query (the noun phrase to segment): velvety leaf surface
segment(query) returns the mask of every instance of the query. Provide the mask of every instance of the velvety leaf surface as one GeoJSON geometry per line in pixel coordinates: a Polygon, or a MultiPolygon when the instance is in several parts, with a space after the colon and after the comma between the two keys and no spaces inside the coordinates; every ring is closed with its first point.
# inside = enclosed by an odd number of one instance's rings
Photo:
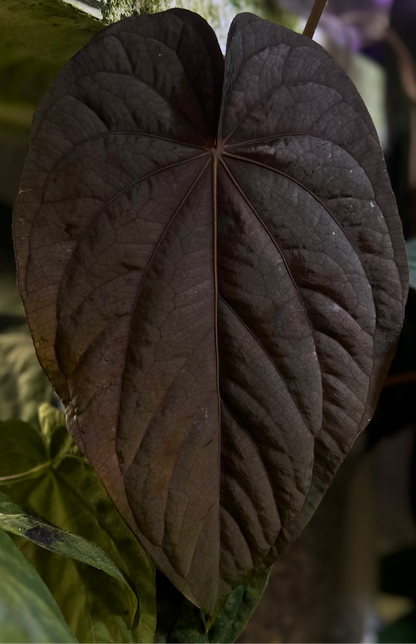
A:
{"type": "Polygon", "coordinates": [[[65,643],[77,641],[67,626],[57,604],[47,588],[35,570],[20,552],[6,532],[0,529],[0,642],[9,643],[30,643],[34,642],[51,643],[60,642],[65,643]]]}
{"type": "Polygon", "coordinates": [[[100,32],[62,71],[39,106],[32,128],[32,143],[14,219],[20,286],[39,359],[66,406],[69,430],[101,478],[118,509],[162,571],[192,601],[209,614],[235,588],[265,571],[306,524],[355,438],[370,419],[400,331],[407,288],[407,267],[400,222],[375,131],[361,98],[343,71],[319,45],[304,37],[249,14],[240,14],[231,25],[225,62],[213,33],[201,17],[181,9],[160,14],[129,18],[100,32]]]}
{"type": "Polygon", "coordinates": [[[1,511],[0,524],[7,523],[7,528],[26,537],[18,537],[17,542],[21,550],[38,571],[56,599],[68,623],[81,642],[153,642],[156,624],[155,571],[146,554],[128,528],[107,496],[95,472],[84,460],[73,443],[64,425],[64,414],[48,405],[42,405],[39,412],[43,441],[31,426],[13,421],[0,424],[0,483],[12,500],[40,519],[21,514],[19,507],[1,511]],[[137,604],[125,578],[133,585],[139,600],[140,618],[136,610],[137,604]],[[45,525],[43,519],[67,532],[45,525]],[[103,568],[107,574],[81,561],[103,568]],[[112,571],[118,582],[107,576],[112,571]]]}

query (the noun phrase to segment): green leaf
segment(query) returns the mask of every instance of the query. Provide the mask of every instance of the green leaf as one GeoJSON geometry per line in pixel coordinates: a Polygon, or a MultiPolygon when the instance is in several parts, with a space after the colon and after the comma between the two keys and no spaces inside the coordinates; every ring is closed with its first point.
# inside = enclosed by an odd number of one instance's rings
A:
{"type": "Polygon", "coordinates": [[[40,451],[36,431],[28,425],[21,431],[23,423],[0,423],[0,476],[13,474],[15,478],[8,481],[0,480],[11,499],[24,508],[26,512],[71,533],[85,538],[102,548],[135,589],[139,601],[140,619],[133,629],[129,628],[134,615],[131,604],[131,591],[123,584],[102,572],[76,560],[60,556],[22,538],[17,538],[21,550],[38,571],[56,599],[68,624],[81,642],[153,642],[156,625],[155,568],[109,499],[96,473],[81,456],[65,428],[64,414],[45,404],[39,411],[42,438],[40,451]],[[24,470],[10,471],[11,467],[7,460],[12,448],[15,453],[31,451],[34,456],[31,462],[45,465],[34,479],[26,480],[27,474],[24,470]],[[36,447],[32,449],[29,436],[36,447]],[[3,450],[3,445],[8,445],[7,451],[3,450]],[[15,477],[21,471],[22,478],[15,477]],[[43,449],[43,456],[38,455],[43,449]]]}
{"type": "Polygon", "coordinates": [[[213,643],[223,642],[221,643],[233,642],[237,639],[250,618],[253,612],[260,600],[267,585],[271,568],[269,570],[254,578],[246,585],[240,585],[229,596],[225,602],[218,616],[209,632],[209,641],[213,643]]]}
{"type": "MultiPolygon", "coordinates": [[[[7,316],[16,320],[15,326],[22,326],[25,322],[25,316],[24,309],[18,288],[16,282],[16,276],[14,272],[10,270],[7,260],[2,255],[0,262],[1,271],[0,272],[0,317],[7,316]]],[[[2,55],[4,52],[0,50],[0,85],[3,89],[3,80],[6,84],[6,80],[2,75],[2,55]]]]}
{"type": "Polygon", "coordinates": [[[37,573],[15,546],[10,538],[4,531],[0,529],[0,642],[73,642],[77,641],[65,623],[59,608],[49,591],[37,573]]]}
{"type": "Polygon", "coordinates": [[[406,248],[408,260],[409,268],[409,283],[410,287],[416,289],[416,237],[414,237],[407,241],[406,242],[406,248]]]}
{"type": "Polygon", "coordinates": [[[38,416],[42,436],[46,449],[49,458],[56,458],[63,457],[69,453],[81,456],[80,453],[66,429],[65,418],[64,414],[60,410],[53,407],[46,403],[44,403],[38,407],[38,416]]]}
{"type": "Polygon", "coordinates": [[[38,362],[31,337],[25,324],[17,329],[0,334],[0,422],[13,418],[37,424],[37,410],[40,403],[51,400],[53,391],[50,383],[38,362]]]}
{"type": "Polygon", "coordinates": [[[6,484],[11,482],[16,479],[21,480],[23,474],[28,478],[38,477],[41,470],[48,466],[45,446],[41,438],[31,426],[25,423],[18,421],[7,421],[0,424],[0,435],[1,439],[0,450],[0,484],[6,484]]]}
{"type": "Polygon", "coordinates": [[[100,547],[84,538],[58,528],[25,513],[20,506],[10,501],[9,497],[0,493],[0,527],[18,536],[22,536],[36,544],[60,555],[72,558],[103,571],[117,580],[128,588],[131,601],[130,612],[134,616],[138,607],[136,595],[119,569],[100,547]]]}
{"type": "Polygon", "coordinates": [[[181,594],[162,573],[157,573],[158,621],[155,641],[161,643],[183,643],[187,642],[200,643],[223,643],[234,642],[238,637],[251,616],[262,596],[268,581],[270,570],[253,579],[247,584],[238,586],[228,597],[222,606],[212,626],[204,613],[185,598],[181,594]]]}
{"type": "MultiPolygon", "coordinates": [[[[94,638],[103,641],[152,641],[155,625],[154,570],[135,538],[121,519],[105,493],[96,474],[80,455],[66,429],[64,415],[58,410],[44,403],[39,409],[41,436],[28,424],[16,421],[0,422],[0,484],[6,485],[10,496],[29,511],[73,533],[88,537],[97,544],[101,545],[114,561],[122,560],[120,567],[127,576],[136,581],[142,616],[134,632],[129,631],[124,613],[129,601],[120,602],[118,589],[108,593],[107,599],[99,597],[103,587],[110,589],[102,577],[97,578],[84,566],[71,560],[63,560],[55,554],[69,544],[52,538],[61,533],[34,517],[21,516],[21,508],[7,508],[0,501],[0,511],[13,517],[0,517],[16,533],[32,529],[32,545],[19,540],[22,550],[43,576],[56,596],[69,622],[81,641],[90,641],[94,638]],[[51,552],[43,552],[34,544],[45,538],[45,531],[49,530],[49,539],[53,542],[51,552]],[[78,586],[83,592],[73,592],[78,586]]],[[[236,639],[259,601],[267,580],[266,575],[255,579],[247,586],[239,586],[228,598],[207,636],[204,614],[178,593],[180,609],[168,597],[163,610],[174,612],[168,634],[163,635],[158,623],[158,641],[230,642],[236,639]]],[[[163,626],[162,610],[158,613],[163,626]]],[[[78,538],[69,533],[69,540],[78,538]]]]}

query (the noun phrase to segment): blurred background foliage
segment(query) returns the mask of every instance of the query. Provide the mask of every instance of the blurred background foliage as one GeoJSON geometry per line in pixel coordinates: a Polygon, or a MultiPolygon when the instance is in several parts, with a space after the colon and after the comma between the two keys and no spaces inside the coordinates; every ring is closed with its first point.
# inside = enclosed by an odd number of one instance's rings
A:
{"type": "MultiPolygon", "coordinates": [[[[369,108],[383,146],[408,245],[411,283],[403,334],[374,418],[354,447],[311,523],[299,538],[273,568],[268,588],[239,642],[416,642],[416,211],[416,0],[329,0],[315,37],[349,73],[369,108]]],[[[35,423],[38,403],[53,401],[53,393],[36,359],[16,285],[11,229],[12,207],[17,194],[29,143],[29,130],[33,111],[62,65],[108,22],[135,12],[153,12],[177,5],[198,11],[212,23],[223,45],[230,20],[237,13],[248,10],[301,32],[314,0],[0,0],[0,421],[12,418],[35,423]]]]}

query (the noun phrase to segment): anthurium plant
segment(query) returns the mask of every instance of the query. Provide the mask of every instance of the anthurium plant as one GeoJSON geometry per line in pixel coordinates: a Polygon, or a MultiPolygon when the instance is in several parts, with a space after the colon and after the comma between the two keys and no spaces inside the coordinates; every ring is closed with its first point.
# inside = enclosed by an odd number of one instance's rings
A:
{"type": "Polygon", "coordinates": [[[65,66],[44,97],[33,119],[30,150],[13,219],[19,286],[38,359],[65,407],[69,436],[59,410],[40,407],[41,435],[27,423],[4,423],[0,428],[2,449],[21,453],[21,470],[0,472],[10,498],[0,499],[0,527],[26,540],[21,550],[38,569],[78,641],[129,642],[234,642],[260,597],[271,566],[308,522],[354,441],[371,418],[400,333],[409,281],[401,225],[375,129],[357,90],[337,63],[312,39],[247,13],[236,16],[230,28],[225,58],[210,27],[200,16],[180,8],[158,14],[133,16],[102,30],[65,66]]]}

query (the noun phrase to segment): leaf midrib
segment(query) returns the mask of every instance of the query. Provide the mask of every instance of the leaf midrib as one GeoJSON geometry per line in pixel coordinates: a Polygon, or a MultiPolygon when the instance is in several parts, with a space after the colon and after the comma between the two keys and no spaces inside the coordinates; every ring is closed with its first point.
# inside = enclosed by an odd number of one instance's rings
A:
{"type": "MultiPolygon", "coordinates": [[[[126,353],[123,363],[121,382],[121,390],[123,386],[125,367],[132,329],[132,323],[142,288],[153,259],[168,230],[187,199],[211,162],[212,170],[213,200],[213,237],[214,241],[213,248],[214,254],[213,258],[215,293],[214,305],[215,309],[215,316],[214,323],[216,342],[217,388],[218,399],[220,402],[219,373],[220,369],[218,347],[217,311],[218,291],[217,261],[216,252],[217,227],[216,223],[217,217],[217,181],[218,163],[222,166],[234,185],[267,232],[275,245],[284,262],[287,272],[291,279],[298,294],[299,300],[302,305],[313,337],[314,331],[309,317],[307,313],[303,298],[291,273],[286,260],[274,237],[256,211],[229,169],[223,157],[233,159],[255,165],[283,176],[298,185],[316,200],[334,220],[349,242],[351,244],[345,232],[339,223],[316,195],[299,181],[281,171],[246,157],[232,154],[226,151],[227,145],[221,154],[209,154],[208,150],[203,154],[160,168],[136,180],[120,191],[104,205],[91,221],[83,235],[85,235],[105,209],[120,196],[129,190],[138,183],[147,179],[151,176],[180,165],[184,165],[208,156],[207,162],[190,187],[163,232],[144,271],[132,310],[126,346],[126,353]]],[[[119,396],[119,410],[117,414],[117,430],[119,421],[122,396],[119,396]]],[[[78,366],[89,347],[89,345],[80,357],[78,362],[78,366]]],[[[72,256],[81,241],[77,239],[77,243],[73,250],[72,256]]],[[[65,275],[71,257],[69,259],[64,272],[65,275]]],[[[287,384],[282,377],[282,379],[287,389],[287,384]]],[[[177,144],[176,140],[171,142],[177,144]]]]}

